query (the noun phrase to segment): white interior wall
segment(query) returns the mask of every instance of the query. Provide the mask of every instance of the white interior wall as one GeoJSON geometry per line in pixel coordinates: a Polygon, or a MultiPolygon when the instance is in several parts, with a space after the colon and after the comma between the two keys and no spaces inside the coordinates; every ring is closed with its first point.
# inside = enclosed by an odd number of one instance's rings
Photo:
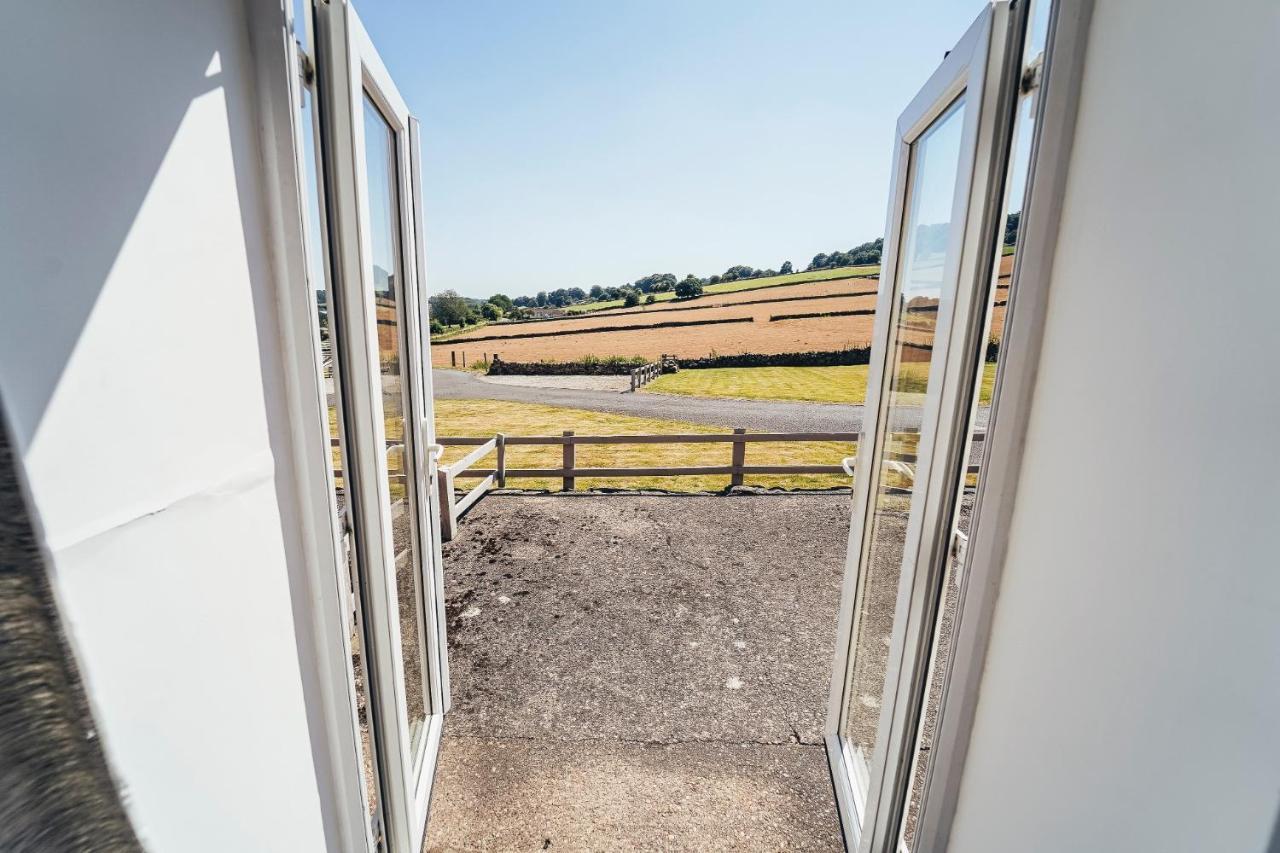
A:
{"type": "Polygon", "coordinates": [[[81,666],[108,758],[138,832],[151,850],[322,850],[325,844],[291,604],[288,567],[294,546],[280,510],[293,502],[268,425],[280,432],[283,393],[248,30],[241,0],[26,5],[8,16],[0,40],[0,164],[4,201],[0,208],[0,388],[52,552],[55,591],[81,666]]]}
{"type": "Polygon", "coordinates": [[[1092,24],[1038,377],[1007,557],[952,836],[952,851],[1264,851],[1280,804],[1280,525],[1280,388],[1274,376],[1280,306],[1280,261],[1275,251],[1280,224],[1280,123],[1275,88],[1280,79],[1280,5],[1254,0],[1223,10],[1159,0],[1098,0],[1092,24]]]}

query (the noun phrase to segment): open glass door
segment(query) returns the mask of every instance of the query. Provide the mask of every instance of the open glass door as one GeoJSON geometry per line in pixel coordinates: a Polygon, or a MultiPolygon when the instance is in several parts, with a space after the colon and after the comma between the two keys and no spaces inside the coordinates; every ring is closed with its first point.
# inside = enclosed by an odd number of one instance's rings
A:
{"type": "Polygon", "coordinates": [[[967,467],[969,407],[973,392],[971,355],[979,344],[991,264],[990,234],[996,226],[1018,68],[1011,60],[1020,42],[1024,11],[1001,1],[983,11],[900,117],[863,431],[857,457],[852,522],[825,739],[847,846],[852,850],[895,852],[900,848],[922,707],[942,583],[954,541],[952,527],[958,482],[967,467]]]}
{"type": "Polygon", "coordinates": [[[448,689],[439,534],[432,484],[435,473],[432,401],[422,342],[426,321],[416,125],[351,5],[316,1],[313,6],[316,88],[333,298],[329,318],[339,381],[349,539],[369,697],[368,734],[376,776],[375,843],[394,852],[421,849],[448,689]]]}

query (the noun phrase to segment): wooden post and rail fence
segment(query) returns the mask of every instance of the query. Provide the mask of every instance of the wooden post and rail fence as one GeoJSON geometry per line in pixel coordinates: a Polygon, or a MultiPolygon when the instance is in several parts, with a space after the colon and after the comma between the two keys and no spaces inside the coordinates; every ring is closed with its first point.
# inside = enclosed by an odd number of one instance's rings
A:
{"type": "MultiPolygon", "coordinates": [[[[729,434],[688,434],[578,435],[568,429],[560,436],[547,436],[437,437],[441,446],[470,446],[475,448],[460,460],[439,466],[437,482],[441,519],[442,538],[446,541],[453,539],[459,518],[493,488],[504,488],[510,479],[561,479],[562,491],[575,491],[579,477],[602,479],[644,477],[710,476],[723,475],[728,477],[730,486],[744,485],[746,475],[835,474],[852,475],[849,459],[839,464],[746,464],[747,445],[755,443],[807,442],[858,442],[862,434],[846,432],[774,433],[750,433],[740,427],[729,434]],[[731,443],[731,464],[657,467],[577,467],[576,447],[587,445],[701,444],[706,443],[731,443]],[[513,446],[561,446],[561,468],[514,468],[507,465],[507,448],[513,446]],[[454,482],[462,478],[480,478],[480,482],[459,498],[454,482]],[[496,456],[493,468],[472,467],[491,454],[496,456]]],[[[915,466],[915,454],[895,453],[888,457],[897,464],[915,466]]],[[[967,471],[975,474],[979,466],[969,465],[967,471]]],[[[983,433],[975,433],[974,441],[985,439],[983,433]]]]}
{"type": "MultiPolygon", "coordinates": [[[[843,474],[852,477],[852,456],[837,464],[746,465],[746,448],[751,443],[817,442],[860,442],[861,433],[839,432],[775,433],[750,433],[739,427],[730,434],[642,434],[582,436],[568,429],[559,436],[509,436],[499,433],[492,437],[436,437],[440,447],[472,446],[473,450],[455,462],[439,465],[436,485],[443,541],[452,540],[460,517],[493,488],[506,488],[508,479],[560,479],[562,491],[575,491],[578,477],[601,479],[728,475],[730,487],[744,485],[746,474],[843,474]],[[730,465],[713,465],[646,467],[577,467],[576,446],[590,445],[703,444],[708,443],[731,443],[730,465]],[[561,445],[561,468],[512,468],[507,465],[508,446],[548,446],[561,445]],[[462,478],[480,478],[480,482],[458,498],[455,481],[462,478]],[[495,455],[494,468],[473,467],[491,454],[495,455]]],[[[915,454],[896,452],[885,455],[898,472],[914,479],[915,454]]],[[[396,440],[388,440],[388,458],[397,450],[401,455],[401,471],[387,473],[392,479],[405,479],[404,443],[396,440]]],[[[985,441],[985,432],[974,432],[973,442],[985,441]]],[[[966,473],[977,474],[980,466],[969,463],[966,473]]],[[[334,475],[341,478],[344,472],[335,469],[334,475]]]]}
{"type": "Polygon", "coordinates": [[[652,362],[630,370],[630,391],[634,392],[644,385],[658,377],[661,372],[661,364],[658,362],[652,362]]]}

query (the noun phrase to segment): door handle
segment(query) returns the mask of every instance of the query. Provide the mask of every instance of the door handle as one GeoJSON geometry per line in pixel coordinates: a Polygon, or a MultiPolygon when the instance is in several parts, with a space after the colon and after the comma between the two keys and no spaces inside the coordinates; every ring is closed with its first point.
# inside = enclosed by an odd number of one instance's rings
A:
{"type": "Polygon", "coordinates": [[[438,444],[427,444],[425,447],[427,454],[428,463],[426,466],[426,473],[427,481],[433,488],[441,471],[440,461],[445,450],[445,446],[438,444]]]}

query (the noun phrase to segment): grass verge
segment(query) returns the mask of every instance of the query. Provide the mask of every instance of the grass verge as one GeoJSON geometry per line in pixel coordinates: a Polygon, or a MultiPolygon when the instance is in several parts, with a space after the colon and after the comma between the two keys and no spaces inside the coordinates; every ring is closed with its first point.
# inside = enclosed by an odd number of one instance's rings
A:
{"type": "MultiPolygon", "coordinates": [[[[826,367],[783,367],[715,368],[682,371],[661,376],[644,387],[645,392],[673,394],[689,396],[856,404],[865,402],[868,369],[866,365],[826,367]]],[[[919,393],[924,390],[926,364],[908,363],[903,365],[901,391],[919,393]]],[[[984,367],[980,403],[990,403],[996,365],[988,362],[984,367]]]]}

